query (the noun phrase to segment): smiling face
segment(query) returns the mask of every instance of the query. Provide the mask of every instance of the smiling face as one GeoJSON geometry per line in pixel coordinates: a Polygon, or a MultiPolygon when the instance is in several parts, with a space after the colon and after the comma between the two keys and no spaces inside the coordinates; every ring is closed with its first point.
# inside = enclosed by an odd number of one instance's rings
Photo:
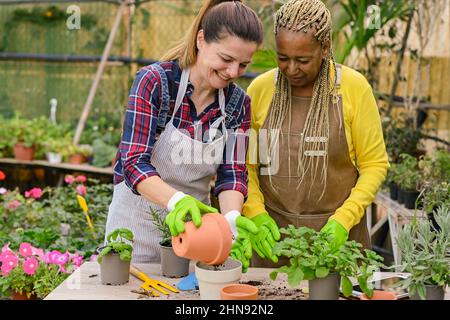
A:
{"type": "Polygon", "coordinates": [[[322,60],[328,56],[329,48],[329,41],[325,41],[322,46],[313,35],[314,29],[309,29],[307,33],[300,31],[292,31],[285,28],[280,28],[276,36],[277,56],[277,60],[279,68],[289,81],[291,85],[294,95],[296,91],[312,93],[313,86],[321,67],[322,60]]]}
{"type": "Polygon", "coordinates": [[[200,30],[197,37],[197,43],[198,51],[197,60],[195,64],[202,80],[206,82],[205,85],[215,89],[225,88],[230,82],[243,75],[251,61],[252,56],[256,51],[258,47],[258,43],[243,40],[238,37],[230,35],[225,35],[222,39],[215,41],[209,43],[205,41],[202,30],[200,30]]]}

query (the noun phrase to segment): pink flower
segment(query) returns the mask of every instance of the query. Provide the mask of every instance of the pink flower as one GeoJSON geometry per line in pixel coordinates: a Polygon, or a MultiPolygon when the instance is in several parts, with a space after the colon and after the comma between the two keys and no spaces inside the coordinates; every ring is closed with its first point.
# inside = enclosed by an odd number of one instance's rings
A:
{"type": "Polygon", "coordinates": [[[30,243],[24,242],[25,243],[21,243],[19,249],[20,254],[24,257],[30,257],[28,256],[32,255],[32,247],[30,243]]]}
{"type": "Polygon", "coordinates": [[[93,262],[97,261],[97,259],[98,255],[93,254],[92,256],[91,254],[89,261],[92,261],[90,262],[95,261],[93,262]]]}
{"type": "Polygon", "coordinates": [[[76,177],[75,181],[82,183],[86,182],[87,180],[86,176],[82,175],[80,175],[76,177]]]}
{"type": "Polygon", "coordinates": [[[77,254],[79,253],[74,253],[76,254],[73,254],[71,259],[72,263],[76,266],[74,267],[79,267],[83,262],[84,257],[79,255],[77,254]]]}
{"type": "Polygon", "coordinates": [[[3,263],[2,262],[1,271],[3,276],[7,276],[12,270],[13,268],[8,265],[9,264],[3,263]]]}
{"type": "Polygon", "coordinates": [[[76,192],[80,195],[82,196],[86,195],[87,190],[86,186],[82,185],[78,185],[76,188],[76,192]]]}
{"type": "Polygon", "coordinates": [[[31,197],[35,199],[39,199],[42,195],[42,189],[40,188],[33,188],[30,190],[25,192],[25,196],[26,198],[30,198],[31,197]]]}
{"type": "Polygon", "coordinates": [[[33,247],[31,247],[32,253],[32,255],[37,256],[38,256],[39,259],[43,261],[45,260],[44,251],[41,249],[33,247]]]}
{"type": "Polygon", "coordinates": [[[12,251],[5,251],[0,254],[0,262],[2,262],[2,263],[8,260],[9,258],[13,253],[12,251]]]}
{"type": "Polygon", "coordinates": [[[56,264],[57,260],[57,259],[62,253],[56,250],[54,250],[50,252],[46,252],[44,261],[47,263],[52,263],[56,264]]]}
{"type": "Polygon", "coordinates": [[[1,269],[2,273],[4,276],[8,275],[11,270],[12,270],[17,266],[18,262],[18,258],[14,253],[10,253],[12,254],[7,255],[3,261],[2,260],[2,265],[1,269]]]}
{"type": "Polygon", "coordinates": [[[2,253],[5,252],[12,252],[10,248],[9,249],[10,242],[7,243],[7,244],[2,247],[1,251],[2,253]]]}
{"type": "Polygon", "coordinates": [[[16,199],[12,201],[7,204],[7,208],[10,209],[15,209],[21,205],[19,204],[21,204],[19,200],[16,199]]]}
{"type": "Polygon", "coordinates": [[[67,253],[63,254],[61,254],[58,256],[56,258],[55,264],[62,266],[66,264],[68,262],[69,258],[69,254],[67,253]]]}
{"type": "Polygon", "coordinates": [[[65,182],[68,184],[72,184],[75,180],[74,176],[70,175],[66,175],[65,178],[65,182]]]}
{"type": "Polygon", "coordinates": [[[1,189],[0,187],[0,195],[6,194],[8,191],[7,189],[2,187],[1,189]]]}
{"type": "Polygon", "coordinates": [[[29,275],[34,275],[35,272],[38,265],[38,262],[35,257],[31,256],[33,257],[28,257],[25,261],[23,267],[24,272],[29,275]]]}
{"type": "Polygon", "coordinates": [[[63,265],[67,263],[69,259],[69,254],[67,253],[63,254],[60,252],[56,250],[54,250],[46,254],[45,261],[47,263],[51,263],[59,265],[63,265]]]}

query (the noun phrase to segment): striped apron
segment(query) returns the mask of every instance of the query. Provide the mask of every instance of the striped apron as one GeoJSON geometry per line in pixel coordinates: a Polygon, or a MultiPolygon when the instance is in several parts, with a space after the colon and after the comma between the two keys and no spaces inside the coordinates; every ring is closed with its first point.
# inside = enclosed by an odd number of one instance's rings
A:
{"type": "MultiPolygon", "coordinates": [[[[219,166],[223,161],[223,154],[227,137],[225,122],[225,99],[223,89],[219,89],[219,104],[222,115],[210,126],[208,142],[203,142],[192,138],[175,127],[173,123],[174,116],[180,107],[187,88],[189,76],[189,70],[183,70],[177,95],[174,111],[170,120],[160,135],[154,146],[150,162],[156,169],[162,180],[177,190],[192,196],[206,204],[210,205],[210,181],[215,176],[219,166]],[[224,135],[214,139],[221,123],[224,135]]],[[[161,233],[152,222],[150,210],[157,210],[165,218],[168,213],[167,209],[149,201],[143,197],[135,194],[126,186],[125,181],[114,186],[113,198],[109,208],[105,232],[105,236],[117,228],[128,228],[134,232],[134,241],[132,259],[132,263],[160,263],[160,254],[159,243],[161,239],[161,233]]],[[[197,124],[201,129],[201,122],[197,124]]]]}

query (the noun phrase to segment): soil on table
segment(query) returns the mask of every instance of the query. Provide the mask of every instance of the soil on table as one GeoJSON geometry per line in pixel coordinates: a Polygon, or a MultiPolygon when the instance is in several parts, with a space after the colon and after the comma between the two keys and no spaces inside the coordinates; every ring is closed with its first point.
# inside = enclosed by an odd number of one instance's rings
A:
{"type": "Polygon", "coordinates": [[[250,281],[240,281],[239,283],[251,285],[257,287],[258,289],[259,300],[303,300],[308,299],[309,296],[307,292],[307,288],[291,288],[287,286],[274,284],[274,281],[256,281],[252,280],[250,281]]]}

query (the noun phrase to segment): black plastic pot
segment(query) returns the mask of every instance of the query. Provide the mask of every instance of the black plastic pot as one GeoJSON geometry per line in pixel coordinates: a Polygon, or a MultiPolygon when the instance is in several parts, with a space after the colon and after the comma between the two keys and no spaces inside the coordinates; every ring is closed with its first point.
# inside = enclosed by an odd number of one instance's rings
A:
{"type": "Polygon", "coordinates": [[[397,202],[400,204],[403,204],[404,202],[404,191],[403,189],[399,187],[398,192],[397,202]]]}
{"type": "Polygon", "coordinates": [[[390,194],[390,198],[393,200],[397,200],[398,198],[398,194],[399,188],[397,184],[393,183],[392,182],[389,186],[390,194]]]}
{"type": "Polygon", "coordinates": [[[428,219],[431,221],[433,228],[432,230],[434,231],[435,230],[439,232],[441,229],[439,225],[437,223],[434,216],[434,210],[435,210],[439,207],[435,206],[432,212],[427,212],[428,219]]]}
{"type": "Polygon", "coordinates": [[[415,190],[405,190],[404,192],[403,190],[404,200],[404,204],[407,209],[415,209],[415,204],[417,199],[419,195],[419,192],[415,190]]]}

